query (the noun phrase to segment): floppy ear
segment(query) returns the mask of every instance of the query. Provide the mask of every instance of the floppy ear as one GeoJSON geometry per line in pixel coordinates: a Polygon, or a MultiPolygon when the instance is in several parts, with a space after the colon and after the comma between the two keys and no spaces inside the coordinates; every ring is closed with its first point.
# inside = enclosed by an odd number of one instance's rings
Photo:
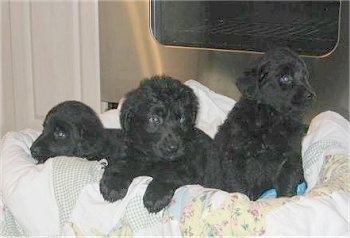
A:
{"type": "Polygon", "coordinates": [[[186,96],[185,98],[184,105],[188,105],[186,106],[189,108],[188,112],[190,116],[190,120],[192,124],[195,124],[199,108],[199,102],[197,97],[193,91],[192,89],[187,86],[185,86],[183,91],[186,96]]]}
{"type": "Polygon", "coordinates": [[[238,89],[244,97],[246,97],[250,99],[254,99],[256,95],[257,88],[258,82],[258,75],[255,68],[254,68],[249,71],[247,71],[245,72],[243,77],[239,77],[236,82],[236,85],[238,89]]]}
{"type": "Polygon", "coordinates": [[[196,97],[194,93],[192,93],[192,104],[193,106],[191,114],[191,119],[194,125],[196,122],[198,111],[199,105],[198,98],[196,97]]]}
{"type": "Polygon", "coordinates": [[[76,123],[75,122],[75,127],[77,127],[79,131],[78,132],[81,139],[86,140],[86,139],[91,140],[89,141],[96,140],[103,135],[104,129],[102,122],[99,119],[97,115],[91,116],[88,119],[88,115],[84,114],[85,118],[76,123]]]}
{"type": "Polygon", "coordinates": [[[121,111],[120,114],[120,120],[121,128],[126,132],[128,132],[130,129],[130,127],[132,120],[134,114],[128,102],[129,101],[125,101],[122,105],[121,111]]]}
{"type": "Polygon", "coordinates": [[[263,83],[267,76],[268,72],[268,62],[262,62],[264,63],[259,63],[254,67],[249,70],[244,72],[244,76],[237,79],[236,84],[236,85],[238,89],[244,97],[246,97],[249,99],[256,99],[258,94],[259,86],[263,83]]]}
{"type": "Polygon", "coordinates": [[[265,81],[267,79],[268,73],[268,63],[265,63],[259,67],[258,74],[258,87],[262,85],[265,81]]]}

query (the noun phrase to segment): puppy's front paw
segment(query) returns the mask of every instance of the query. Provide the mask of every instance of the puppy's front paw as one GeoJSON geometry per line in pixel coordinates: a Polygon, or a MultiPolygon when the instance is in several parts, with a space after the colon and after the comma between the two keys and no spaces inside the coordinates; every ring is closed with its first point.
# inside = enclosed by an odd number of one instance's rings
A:
{"type": "Polygon", "coordinates": [[[104,199],[109,202],[114,202],[125,197],[125,196],[127,192],[127,188],[122,188],[118,190],[115,190],[110,188],[104,184],[100,183],[100,191],[104,199]]]}
{"type": "Polygon", "coordinates": [[[160,182],[156,180],[153,180],[149,185],[147,189],[143,198],[144,205],[150,213],[155,213],[160,211],[164,208],[169,204],[176,188],[174,185],[169,184],[160,182]]]}
{"type": "Polygon", "coordinates": [[[120,199],[124,198],[128,190],[128,188],[131,183],[132,182],[128,179],[122,178],[123,177],[117,175],[113,176],[112,177],[110,173],[106,175],[104,174],[100,182],[100,191],[104,199],[109,202],[114,202],[120,199]]]}
{"type": "Polygon", "coordinates": [[[172,194],[164,194],[163,196],[160,194],[150,193],[146,193],[143,199],[144,205],[150,213],[156,213],[160,211],[167,206],[170,202],[172,198],[172,194]]]}

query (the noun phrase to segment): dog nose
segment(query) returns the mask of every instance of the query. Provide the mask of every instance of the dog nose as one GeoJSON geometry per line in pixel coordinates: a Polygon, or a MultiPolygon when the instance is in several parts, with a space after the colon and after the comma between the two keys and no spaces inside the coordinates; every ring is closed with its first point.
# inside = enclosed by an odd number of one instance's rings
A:
{"type": "Polygon", "coordinates": [[[308,100],[313,100],[315,96],[315,94],[316,93],[312,92],[309,91],[305,93],[305,98],[308,100]]]}
{"type": "Polygon", "coordinates": [[[168,152],[173,153],[175,153],[178,149],[179,147],[177,145],[173,144],[169,145],[167,148],[168,152]]]}
{"type": "Polygon", "coordinates": [[[40,148],[35,146],[32,146],[30,149],[32,157],[38,157],[36,156],[40,155],[40,148]]]}

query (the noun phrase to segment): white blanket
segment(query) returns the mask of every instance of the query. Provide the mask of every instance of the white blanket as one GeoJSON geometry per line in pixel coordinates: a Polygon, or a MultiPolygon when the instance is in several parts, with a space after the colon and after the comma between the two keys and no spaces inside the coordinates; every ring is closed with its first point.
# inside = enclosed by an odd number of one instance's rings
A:
{"type": "MultiPolygon", "coordinates": [[[[2,197],[1,208],[1,235],[92,235],[160,235],[164,236],[190,234],[186,228],[186,209],[192,206],[192,200],[201,195],[214,194],[210,198],[210,203],[218,207],[231,195],[227,193],[194,185],[185,186],[178,189],[170,206],[166,209],[157,214],[148,214],[147,210],[142,206],[142,196],[151,178],[147,177],[141,177],[135,178],[129,189],[126,197],[122,200],[112,203],[105,202],[99,192],[98,182],[103,171],[103,161],[86,161],[79,158],[69,157],[59,157],[51,159],[40,165],[36,165],[30,154],[29,147],[40,133],[32,130],[26,130],[18,132],[10,132],[2,138],[0,152],[1,170],[2,171],[0,193],[2,197]]],[[[264,230],[264,235],[345,235],[349,233],[349,195],[348,191],[336,191],[323,197],[309,196],[286,204],[275,209],[268,213],[264,230]]],[[[337,154],[349,155],[350,126],[348,121],[336,113],[332,112],[325,112],[313,119],[308,133],[303,142],[303,157],[305,176],[311,192],[313,187],[322,186],[319,175],[326,156],[337,154]]],[[[227,114],[234,105],[234,100],[215,93],[193,80],[185,83],[193,88],[199,99],[200,108],[197,126],[213,138],[218,127],[224,120],[227,114]]],[[[112,110],[101,115],[101,119],[106,127],[113,128],[119,127],[119,110],[112,110]]],[[[200,216],[209,216],[212,210],[207,210],[200,216]]],[[[205,236],[212,233],[197,233],[205,236]]],[[[229,235],[234,233],[223,233],[229,235]]]]}

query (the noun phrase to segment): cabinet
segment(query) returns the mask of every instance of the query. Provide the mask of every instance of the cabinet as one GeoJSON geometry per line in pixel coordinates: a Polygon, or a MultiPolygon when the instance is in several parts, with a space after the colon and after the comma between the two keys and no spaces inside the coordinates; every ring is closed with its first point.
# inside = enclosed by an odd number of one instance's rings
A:
{"type": "Polygon", "coordinates": [[[2,36],[1,53],[2,58],[1,63],[1,127],[0,131],[1,135],[10,130],[18,130],[26,128],[41,130],[41,125],[48,110],[60,102],[66,100],[79,100],[89,105],[99,113],[101,109],[100,86],[98,28],[98,1],[1,1],[1,32],[2,36]]]}

